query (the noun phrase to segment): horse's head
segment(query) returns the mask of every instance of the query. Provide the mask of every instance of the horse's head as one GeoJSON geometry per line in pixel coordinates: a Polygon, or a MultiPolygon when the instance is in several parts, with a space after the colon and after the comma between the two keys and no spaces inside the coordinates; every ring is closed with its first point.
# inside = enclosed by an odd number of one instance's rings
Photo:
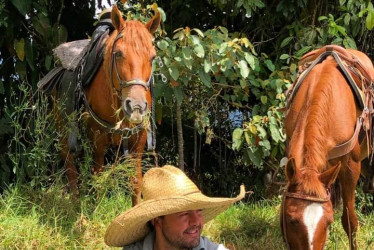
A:
{"type": "Polygon", "coordinates": [[[112,23],[115,29],[108,40],[105,59],[107,67],[107,73],[113,88],[116,90],[124,115],[131,123],[138,124],[143,121],[143,117],[147,114],[151,104],[151,97],[150,88],[153,80],[152,71],[152,62],[156,55],[156,52],[152,42],[153,38],[152,34],[156,31],[160,23],[160,15],[158,12],[148,23],[144,24],[138,21],[128,21],[124,20],[118,8],[114,5],[111,15],[112,23]]]}
{"type": "Polygon", "coordinates": [[[340,163],[320,174],[315,169],[299,168],[296,167],[295,161],[292,157],[286,165],[286,174],[288,182],[287,190],[284,193],[280,216],[281,225],[283,237],[286,242],[289,249],[312,250],[316,250],[323,249],[328,233],[329,226],[333,221],[333,207],[330,198],[330,187],[335,181],[340,169],[340,163]]]}

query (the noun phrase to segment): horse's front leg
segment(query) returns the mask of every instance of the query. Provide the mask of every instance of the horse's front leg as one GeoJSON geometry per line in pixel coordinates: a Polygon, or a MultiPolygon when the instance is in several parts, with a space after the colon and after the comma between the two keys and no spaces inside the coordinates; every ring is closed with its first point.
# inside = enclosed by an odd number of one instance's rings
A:
{"type": "Polygon", "coordinates": [[[104,168],[104,159],[106,151],[107,148],[109,143],[108,134],[102,131],[98,130],[91,130],[90,137],[90,139],[93,143],[93,165],[91,169],[91,173],[93,174],[97,174],[103,172],[104,168]]]}
{"type": "Polygon", "coordinates": [[[358,223],[357,218],[355,212],[355,192],[361,169],[361,165],[359,161],[355,161],[350,157],[347,164],[347,167],[343,168],[339,176],[340,181],[342,190],[343,206],[343,210],[342,221],[343,227],[346,233],[349,238],[350,244],[350,249],[357,250],[356,234],[358,227],[358,223]]]}
{"type": "Polygon", "coordinates": [[[147,130],[143,130],[137,134],[133,136],[129,139],[129,146],[131,154],[131,155],[135,160],[135,176],[132,180],[133,188],[134,190],[132,196],[132,206],[134,206],[139,203],[141,202],[141,188],[143,175],[142,174],[142,164],[141,166],[143,152],[147,139],[147,130]]]}

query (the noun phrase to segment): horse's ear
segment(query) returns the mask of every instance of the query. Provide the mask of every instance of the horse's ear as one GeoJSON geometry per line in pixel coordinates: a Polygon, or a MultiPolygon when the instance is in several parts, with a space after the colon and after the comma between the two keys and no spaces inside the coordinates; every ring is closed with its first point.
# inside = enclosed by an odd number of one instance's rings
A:
{"type": "Polygon", "coordinates": [[[288,181],[291,181],[296,174],[296,167],[295,160],[294,158],[290,158],[290,160],[289,158],[286,164],[286,176],[288,181]]]}
{"type": "Polygon", "coordinates": [[[115,29],[119,30],[120,31],[124,25],[124,18],[123,20],[122,15],[117,6],[118,5],[114,5],[112,8],[111,17],[112,23],[115,29]]]}
{"type": "Polygon", "coordinates": [[[325,186],[325,187],[329,188],[335,181],[340,171],[341,167],[341,162],[340,162],[335,166],[330,168],[322,173],[319,177],[321,181],[325,186]]]}
{"type": "Polygon", "coordinates": [[[146,24],[145,25],[146,27],[152,34],[156,32],[157,29],[160,24],[161,18],[160,12],[158,11],[157,10],[154,17],[153,15],[153,18],[146,24]]]}

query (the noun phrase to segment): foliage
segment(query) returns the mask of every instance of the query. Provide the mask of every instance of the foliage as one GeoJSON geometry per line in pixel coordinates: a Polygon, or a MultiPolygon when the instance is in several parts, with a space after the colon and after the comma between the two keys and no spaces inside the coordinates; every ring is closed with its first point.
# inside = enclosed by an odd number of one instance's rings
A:
{"type": "MultiPolygon", "coordinates": [[[[232,193],[232,187],[244,181],[247,186],[258,186],[266,172],[273,171],[284,154],[283,113],[278,110],[284,106],[284,92],[296,78],[298,60],[304,53],[327,44],[332,43],[359,49],[369,54],[373,52],[373,4],[366,0],[337,0],[327,3],[321,0],[298,0],[269,2],[261,0],[243,0],[239,1],[217,0],[201,1],[197,0],[147,1],[139,1],[129,1],[121,7],[126,19],[138,19],[144,22],[148,20],[156,9],[161,12],[163,22],[156,36],[155,44],[159,55],[154,64],[154,71],[156,78],[156,119],[159,124],[157,150],[160,154],[160,164],[168,163],[175,164],[178,158],[173,137],[176,104],[181,105],[183,114],[186,162],[187,170],[206,190],[219,193],[232,193]]],[[[55,145],[49,141],[55,137],[51,127],[43,130],[43,118],[31,120],[41,112],[29,107],[47,107],[38,95],[33,95],[38,79],[53,66],[51,49],[62,41],[86,38],[93,30],[95,1],[70,1],[56,2],[45,0],[33,1],[0,1],[0,30],[7,35],[0,38],[1,51],[0,62],[0,128],[1,151],[10,150],[10,155],[0,156],[2,179],[7,183],[17,178],[30,180],[47,172],[33,170],[43,164],[42,159],[47,159],[55,153],[47,150],[46,145],[55,145]],[[30,121],[30,129],[25,127],[25,120],[30,121]],[[49,131],[42,138],[41,131],[49,131]],[[79,17],[80,23],[72,22],[79,17]],[[23,86],[28,86],[26,94],[23,86]],[[39,130],[30,130],[40,126],[39,130]]],[[[86,159],[87,167],[90,159],[86,159]]]]}

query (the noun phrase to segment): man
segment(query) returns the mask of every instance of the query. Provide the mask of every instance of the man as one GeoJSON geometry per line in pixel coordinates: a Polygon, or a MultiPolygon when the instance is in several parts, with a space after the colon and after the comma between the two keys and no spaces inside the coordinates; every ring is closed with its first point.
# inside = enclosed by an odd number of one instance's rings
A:
{"type": "Polygon", "coordinates": [[[110,246],[125,246],[124,250],[214,250],[227,249],[222,245],[213,244],[207,237],[201,237],[201,234],[204,222],[210,221],[217,215],[228,208],[231,204],[242,199],[245,195],[245,190],[243,185],[241,186],[240,193],[236,198],[213,198],[203,195],[194,183],[178,168],[171,166],[165,166],[161,168],[152,168],[145,174],[142,188],[143,202],[142,202],[119,215],[109,226],[106,232],[105,239],[106,244],[110,246]]]}

